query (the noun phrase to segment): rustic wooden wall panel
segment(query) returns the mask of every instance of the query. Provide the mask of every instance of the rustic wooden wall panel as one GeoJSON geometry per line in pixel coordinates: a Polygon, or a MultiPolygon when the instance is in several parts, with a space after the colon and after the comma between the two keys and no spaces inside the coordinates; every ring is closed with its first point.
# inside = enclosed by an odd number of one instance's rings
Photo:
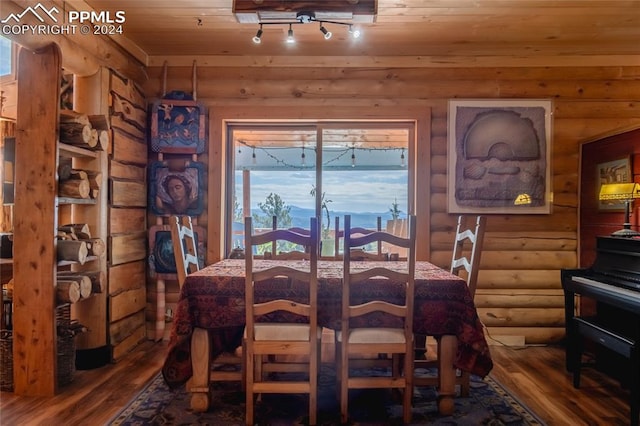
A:
{"type": "Polygon", "coordinates": [[[119,128],[114,128],[113,133],[113,160],[123,163],[132,164],[141,164],[146,165],[147,145],[141,137],[134,136],[119,128]]]}
{"type": "Polygon", "coordinates": [[[112,206],[121,207],[145,207],[147,204],[147,189],[144,181],[127,181],[115,178],[110,178],[110,201],[112,206]]]}
{"type": "Polygon", "coordinates": [[[110,320],[109,331],[112,349],[112,360],[117,361],[137,345],[146,335],[145,322],[147,234],[146,209],[147,202],[146,181],[147,147],[145,142],[147,121],[146,112],[146,101],[139,87],[134,80],[125,78],[121,74],[112,73],[110,89],[111,109],[111,123],[113,131],[113,144],[110,165],[109,253],[110,257],[110,287],[109,294],[110,320]]]}
{"type": "Polygon", "coordinates": [[[109,212],[111,234],[122,234],[139,232],[146,225],[146,213],[144,209],[132,208],[111,208],[109,212]]]}
{"type": "Polygon", "coordinates": [[[146,331],[144,326],[140,326],[134,330],[132,334],[118,344],[114,346],[113,350],[112,355],[114,361],[118,361],[126,355],[134,348],[143,341],[145,340],[146,335],[146,331]]]}
{"type": "Polygon", "coordinates": [[[109,295],[116,295],[122,292],[138,288],[143,287],[146,273],[145,264],[144,260],[137,262],[132,262],[110,267],[109,272],[110,282],[109,295]]]}
{"type": "Polygon", "coordinates": [[[133,334],[134,334],[137,329],[140,328],[140,324],[144,323],[144,319],[145,311],[137,311],[133,314],[128,316],[121,320],[112,322],[109,328],[110,339],[113,345],[116,346],[133,334]]]}
{"type": "MultiPolygon", "coordinates": [[[[429,142],[431,159],[417,167],[429,167],[430,195],[427,211],[418,210],[418,220],[429,216],[429,244],[430,260],[445,268],[449,266],[456,216],[446,212],[447,190],[447,132],[448,100],[455,98],[549,98],[553,99],[552,170],[553,207],[550,215],[489,215],[486,238],[476,297],[490,337],[521,336],[529,343],[547,343],[560,340],[564,335],[560,274],[560,268],[577,266],[579,147],[582,141],[615,129],[640,125],[640,67],[565,67],[457,68],[325,67],[198,67],[198,99],[210,108],[245,107],[250,120],[252,110],[298,107],[300,112],[291,118],[305,117],[305,111],[317,111],[321,108],[361,108],[422,106],[431,108],[429,142]]],[[[175,90],[191,91],[192,68],[186,67],[170,67],[167,86],[175,90]]],[[[222,135],[213,135],[208,162],[210,172],[224,166],[222,135]]],[[[162,87],[162,67],[152,67],[143,88],[147,97],[157,97],[162,87]]],[[[221,226],[215,214],[207,214],[210,239],[215,240],[221,226]]],[[[222,182],[218,188],[209,188],[211,199],[223,199],[222,182]]],[[[425,135],[418,134],[418,143],[425,143],[425,135]]]]}
{"type": "Polygon", "coordinates": [[[147,239],[146,232],[144,231],[130,234],[116,235],[111,235],[109,238],[109,252],[111,265],[118,265],[124,263],[145,259],[147,252],[147,239]]]}

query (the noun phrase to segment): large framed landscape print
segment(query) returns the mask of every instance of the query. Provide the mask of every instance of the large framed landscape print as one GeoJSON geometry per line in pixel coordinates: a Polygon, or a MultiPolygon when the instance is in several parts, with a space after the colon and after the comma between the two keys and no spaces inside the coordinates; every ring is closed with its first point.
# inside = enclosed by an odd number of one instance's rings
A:
{"type": "Polygon", "coordinates": [[[551,148],[552,105],[550,100],[451,100],[449,104],[448,133],[448,213],[499,214],[547,214],[551,212],[552,199],[550,154],[551,148]]]}

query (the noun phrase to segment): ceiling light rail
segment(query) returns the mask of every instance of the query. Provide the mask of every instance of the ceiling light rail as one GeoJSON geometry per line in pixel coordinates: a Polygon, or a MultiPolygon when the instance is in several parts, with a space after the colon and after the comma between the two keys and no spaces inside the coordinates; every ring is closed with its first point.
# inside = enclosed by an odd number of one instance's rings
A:
{"type": "Polygon", "coordinates": [[[332,37],[333,33],[326,28],[324,24],[340,25],[348,27],[348,32],[351,37],[355,39],[360,38],[361,32],[359,29],[354,27],[353,23],[321,19],[317,19],[314,12],[303,11],[301,12],[297,12],[295,21],[273,21],[259,22],[259,28],[252,40],[255,44],[260,44],[262,40],[263,30],[263,26],[268,25],[279,25],[288,26],[286,43],[294,43],[295,41],[293,29],[293,25],[303,24],[307,24],[315,22],[319,23],[319,29],[325,39],[328,40],[332,37]]]}

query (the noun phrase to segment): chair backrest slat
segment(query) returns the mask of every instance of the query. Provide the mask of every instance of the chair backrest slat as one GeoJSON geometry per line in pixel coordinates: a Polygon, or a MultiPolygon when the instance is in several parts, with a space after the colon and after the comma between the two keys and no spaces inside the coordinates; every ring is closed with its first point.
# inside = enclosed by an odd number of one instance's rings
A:
{"type": "Polygon", "coordinates": [[[190,216],[171,216],[169,220],[170,224],[173,248],[179,286],[182,287],[187,275],[199,270],[199,264],[197,250],[197,240],[190,216]]]}
{"type": "Polygon", "coordinates": [[[458,275],[463,268],[466,272],[466,279],[472,298],[475,294],[477,284],[477,280],[482,249],[486,223],[486,216],[476,216],[475,227],[472,229],[463,229],[463,216],[459,216],[458,218],[452,256],[450,272],[454,274],[458,275]],[[468,251],[468,256],[462,253],[465,251],[465,245],[469,246],[468,251]]]}
{"type": "Polygon", "coordinates": [[[342,332],[347,337],[349,328],[349,318],[377,311],[403,317],[407,341],[411,340],[409,334],[412,333],[415,268],[416,217],[409,216],[409,225],[408,236],[404,238],[382,231],[372,231],[356,237],[350,225],[352,219],[347,215],[345,221],[343,281],[342,332]],[[404,303],[396,304],[381,300],[374,300],[359,305],[350,303],[350,286],[355,283],[364,281],[374,277],[386,278],[394,282],[402,282],[406,284],[404,303]],[[370,269],[352,270],[352,249],[364,246],[373,242],[387,242],[407,250],[406,269],[399,271],[393,268],[398,266],[395,262],[388,262],[389,267],[384,263],[375,264],[370,269]]]}
{"type": "Polygon", "coordinates": [[[317,281],[318,241],[319,235],[317,218],[311,217],[309,231],[304,234],[285,229],[274,229],[258,234],[254,233],[251,217],[245,217],[245,294],[246,316],[246,338],[253,340],[254,327],[257,317],[277,311],[286,311],[298,315],[308,316],[310,324],[317,328],[317,281]],[[309,257],[308,270],[297,269],[289,264],[282,263],[258,271],[254,267],[254,261],[253,246],[272,243],[281,240],[304,246],[309,257]],[[255,288],[260,282],[279,278],[304,281],[309,283],[309,298],[307,302],[278,300],[263,301],[256,304],[255,295],[255,288]]]}

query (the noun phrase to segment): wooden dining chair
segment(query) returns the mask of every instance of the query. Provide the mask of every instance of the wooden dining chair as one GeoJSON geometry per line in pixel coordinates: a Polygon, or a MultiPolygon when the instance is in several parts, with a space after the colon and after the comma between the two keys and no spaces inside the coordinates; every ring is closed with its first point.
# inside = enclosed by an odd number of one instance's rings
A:
{"type": "MultiPolygon", "coordinates": [[[[297,247],[287,250],[282,250],[278,248],[278,240],[273,240],[271,243],[271,251],[266,251],[263,257],[276,260],[309,260],[310,256],[309,251],[304,248],[300,251],[297,247]]],[[[311,230],[300,227],[292,227],[288,228],[282,228],[305,236],[309,236],[311,230]]],[[[272,216],[272,230],[278,230],[277,216],[272,216]]]]}
{"type": "MultiPolygon", "coordinates": [[[[376,251],[368,251],[361,247],[352,250],[351,255],[351,260],[371,260],[373,261],[388,260],[388,254],[382,252],[382,242],[378,241],[376,242],[376,251]]],[[[335,245],[334,258],[340,260],[344,259],[340,251],[340,241],[344,239],[345,230],[340,230],[340,221],[339,216],[336,216],[335,221],[335,229],[334,233],[335,241],[335,245]]],[[[352,227],[350,232],[352,236],[361,235],[359,236],[365,235],[382,230],[382,218],[378,215],[376,229],[370,229],[362,227],[352,227]]]]}
{"type": "Polygon", "coordinates": [[[400,237],[381,231],[377,231],[358,236],[353,236],[350,225],[351,219],[348,214],[345,218],[341,329],[336,334],[337,385],[340,396],[341,421],[345,423],[348,419],[348,398],[350,389],[388,388],[401,390],[403,394],[403,420],[405,424],[411,422],[411,405],[413,381],[413,311],[415,264],[416,220],[415,216],[409,216],[409,232],[406,238],[400,237]],[[353,262],[350,256],[352,248],[365,246],[374,242],[386,242],[406,249],[408,254],[405,265],[399,270],[397,262],[370,263],[371,267],[362,267],[369,262],[353,262]],[[382,300],[352,301],[350,295],[352,286],[367,285],[367,280],[382,279],[403,287],[403,300],[397,303],[382,300]],[[377,357],[379,353],[391,354],[392,362],[391,375],[371,375],[371,370],[365,375],[351,375],[357,365],[351,361],[361,359],[366,353],[377,357]],[[353,325],[361,315],[381,314],[399,318],[397,327],[353,325]]]}
{"type": "MultiPolygon", "coordinates": [[[[475,222],[475,226],[467,229],[462,216],[458,216],[450,267],[450,272],[460,276],[466,280],[470,295],[473,298],[475,294],[485,230],[486,224],[486,216],[477,216],[475,222]]],[[[468,396],[470,389],[470,374],[462,370],[456,377],[456,385],[460,385],[460,396],[468,396]]],[[[421,386],[438,386],[439,377],[414,377],[414,384],[421,386]]],[[[437,366],[437,361],[416,358],[414,368],[432,368],[437,366]]],[[[420,342],[420,345],[424,345],[426,336],[420,336],[416,340],[420,342]]],[[[438,354],[436,359],[440,359],[440,353],[439,341],[436,336],[438,354]]]]}
{"type": "MultiPolygon", "coordinates": [[[[195,359],[193,376],[185,387],[192,395],[191,408],[197,411],[206,410],[210,402],[209,387],[204,385],[208,382],[225,381],[239,381],[244,384],[243,371],[244,362],[239,348],[233,353],[223,353],[213,360],[207,359],[196,359],[199,354],[210,353],[210,342],[208,331],[202,328],[194,328],[191,345],[192,355],[195,359]],[[203,380],[203,376],[208,374],[208,379],[203,380]]],[[[170,224],[173,248],[179,287],[182,288],[188,274],[196,272],[200,269],[197,247],[197,234],[194,229],[190,216],[171,216],[169,220],[170,224]]]]}
{"type": "Polygon", "coordinates": [[[317,420],[317,385],[320,357],[321,329],[318,325],[317,304],[318,280],[317,276],[319,231],[317,218],[311,217],[309,236],[283,229],[277,229],[254,235],[251,216],[245,219],[245,246],[247,254],[245,258],[245,296],[246,322],[243,346],[245,350],[246,392],[246,425],[253,425],[255,397],[267,393],[307,393],[309,397],[309,424],[315,425],[317,420]],[[265,244],[282,239],[303,246],[309,251],[309,262],[280,262],[265,269],[259,269],[254,262],[253,246],[265,244]],[[283,280],[291,287],[301,283],[309,291],[306,300],[286,300],[282,298],[269,298],[263,289],[283,280]],[[299,376],[281,380],[273,372],[298,372],[299,376]],[[281,317],[283,322],[277,322],[275,317],[281,317]]]}

